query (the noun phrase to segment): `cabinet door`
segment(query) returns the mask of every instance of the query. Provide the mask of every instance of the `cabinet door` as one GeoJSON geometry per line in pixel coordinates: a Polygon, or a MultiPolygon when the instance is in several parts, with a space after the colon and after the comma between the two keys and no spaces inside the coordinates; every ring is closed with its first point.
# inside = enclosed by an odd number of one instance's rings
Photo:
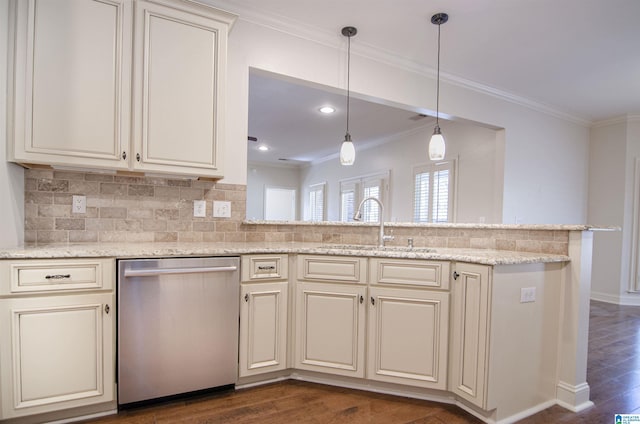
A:
{"type": "Polygon", "coordinates": [[[112,401],[115,397],[114,371],[115,367],[114,342],[115,314],[113,293],[98,294],[2,299],[0,303],[0,369],[2,389],[2,419],[41,413],[112,401]]]}
{"type": "Polygon", "coordinates": [[[17,21],[12,21],[13,53],[13,65],[10,69],[10,100],[13,113],[9,120],[9,159],[19,162],[109,168],[127,168],[128,162],[121,158],[129,143],[130,85],[132,19],[131,2],[127,0],[71,0],[67,1],[30,0],[11,3],[17,21]]]}
{"type": "Polygon", "coordinates": [[[295,364],[296,368],[322,372],[364,378],[365,301],[366,287],[352,284],[308,283],[298,283],[297,288],[296,321],[296,341],[295,364]]]}
{"type": "Polygon", "coordinates": [[[454,268],[455,272],[451,285],[452,299],[449,390],[478,406],[487,409],[486,401],[489,359],[488,351],[489,343],[489,330],[490,268],[486,266],[463,263],[457,263],[454,268]]]}
{"type": "Polygon", "coordinates": [[[136,154],[132,167],[143,170],[218,177],[222,176],[222,160],[221,156],[224,124],[224,100],[227,34],[228,26],[226,22],[210,18],[204,13],[193,13],[141,0],[135,6],[134,89],[134,131],[136,154]]]}
{"type": "Polygon", "coordinates": [[[276,283],[243,284],[241,290],[240,324],[239,371],[241,377],[273,371],[286,369],[287,323],[287,298],[288,282],[278,282],[276,283]]]}
{"type": "Polygon", "coordinates": [[[445,292],[374,287],[370,289],[368,359],[368,379],[438,389],[446,389],[449,300],[449,294],[445,292]]]}

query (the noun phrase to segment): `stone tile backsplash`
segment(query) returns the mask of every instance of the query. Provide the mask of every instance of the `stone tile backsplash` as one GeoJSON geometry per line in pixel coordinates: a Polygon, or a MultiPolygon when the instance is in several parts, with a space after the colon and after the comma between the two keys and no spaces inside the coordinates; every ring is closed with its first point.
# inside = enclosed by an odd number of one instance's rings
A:
{"type": "Polygon", "coordinates": [[[30,169],[25,171],[25,243],[92,242],[204,242],[245,241],[244,233],[240,227],[245,215],[246,189],[244,185],[223,184],[210,181],[63,171],[30,169]],[[213,200],[231,201],[232,218],[212,218],[213,200]],[[76,214],[71,211],[72,195],[85,195],[87,202],[86,213],[76,214]],[[206,218],[193,217],[193,200],[207,200],[206,218]]]}
{"type": "MultiPolygon", "coordinates": [[[[195,180],[34,169],[27,169],[25,173],[25,243],[165,242],[303,242],[349,244],[375,244],[377,240],[377,226],[349,225],[244,224],[246,205],[246,186],[195,180]],[[231,218],[213,218],[213,200],[231,201],[231,218]],[[87,202],[86,214],[72,214],[72,195],[85,195],[87,202]],[[207,200],[206,218],[193,217],[193,200],[207,200]]],[[[406,245],[409,237],[413,238],[415,247],[478,248],[540,253],[567,254],[569,237],[568,230],[546,230],[416,227],[388,224],[387,233],[396,237],[389,245],[406,245]]]]}

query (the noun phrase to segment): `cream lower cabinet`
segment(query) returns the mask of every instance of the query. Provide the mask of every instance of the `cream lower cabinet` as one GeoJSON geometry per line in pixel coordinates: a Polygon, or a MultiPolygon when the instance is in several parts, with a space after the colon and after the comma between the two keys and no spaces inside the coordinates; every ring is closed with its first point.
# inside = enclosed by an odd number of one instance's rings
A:
{"type": "Polygon", "coordinates": [[[488,386],[490,313],[490,267],[481,265],[462,263],[457,263],[451,283],[452,308],[451,315],[451,333],[449,375],[449,390],[464,399],[486,410],[491,408],[487,403],[488,386]]]}
{"type": "Polygon", "coordinates": [[[91,260],[0,261],[0,420],[111,402],[115,400],[115,298],[113,291],[113,260],[91,260]]]}
{"type": "Polygon", "coordinates": [[[288,282],[283,282],[242,284],[241,291],[239,365],[239,376],[243,377],[286,369],[287,337],[287,316],[288,282]]]}
{"type": "Polygon", "coordinates": [[[445,292],[401,288],[371,287],[369,291],[368,340],[368,357],[367,378],[375,380],[436,389],[446,389],[447,375],[447,355],[449,307],[449,294],[445,292]]]}
{"type": "Polygon", "coordinates": [[[275,255],[263,254],[261,255],[244,255],[241,259],[241,282],[239,353],[239,376],[244,377],[287,369],[288,335],[288,302],[289,298],[288,267],[288,255],[275,255]]]}
{"type": "Polygon", "coordinates": [[[319,283],[313,282],[298,282],[297,287],[295,368],[354,377],[364,378],[366,301],[366,286],[353,284],[319,283]]]}

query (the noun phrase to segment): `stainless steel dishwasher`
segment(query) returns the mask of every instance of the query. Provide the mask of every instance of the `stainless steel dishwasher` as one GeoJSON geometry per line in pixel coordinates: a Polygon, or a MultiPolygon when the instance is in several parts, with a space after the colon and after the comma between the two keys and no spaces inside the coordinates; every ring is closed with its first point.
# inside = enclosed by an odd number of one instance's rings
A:
{"type": "Polygon", "coordinates": [[[234,385],[237,379],[239,304],[239,257],[217,257],[213,258],[180,258],[119,260],[118,266],[118,404],[124,406],[176,395],[234,385]]]}

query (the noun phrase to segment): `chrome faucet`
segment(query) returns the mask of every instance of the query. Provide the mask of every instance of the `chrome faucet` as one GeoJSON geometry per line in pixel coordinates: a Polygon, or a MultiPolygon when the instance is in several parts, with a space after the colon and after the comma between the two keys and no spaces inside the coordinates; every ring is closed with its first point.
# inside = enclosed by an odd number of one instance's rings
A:
{"type": "Polygon", "coordinates": [[[362,215],[361,211],[362,207],[366,201],[372,200],[378,203],[380,211],[379,212],[379,238],[378,247],[383,248],[385,241],[392,240],[395,238],[390,235],[384,235],[383,208],[382,202],[378,199],[374,197],[367,197],[361,201],[355,214],[353,218],[355,221],[359,221],[362,219],[362,215]]]}

